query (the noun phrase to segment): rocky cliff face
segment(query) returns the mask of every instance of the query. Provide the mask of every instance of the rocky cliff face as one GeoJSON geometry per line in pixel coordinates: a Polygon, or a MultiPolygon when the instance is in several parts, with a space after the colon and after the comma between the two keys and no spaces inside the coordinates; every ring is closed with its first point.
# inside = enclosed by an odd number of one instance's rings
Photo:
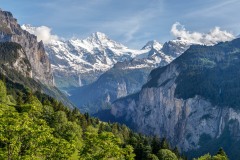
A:
{"type": "MultiPolygon", "coordinates": [[[[170,81],[166,87],[154,88],[146,88],[141,91],[137,101],[134,99],[125,99],[123,104],[121,100],[115,103],[111,111],[114,116],[118,118],[120,117],[124,117],[125,121],[130,122],[133,127],[139,132],[151,135],[159,135],[162,137],[166,137],[171,143],[180,147],[184,151],[196,149],[200,147],[200,137],[205,134],[210,136],[211,138],[216,139],[221,136],[226,126],[232,121],[236,121],[236,126],[239,126],[240,120],[240,112],[230,108],[222,108],[218,106],[213,106],[210,102],[199,96],[185,100],[176,98],[174,97],[174,93],[176,85],[170,81]],[[168,85],[171,84],[171,87],[168,85]]],[[[231,131],[231,134],[239,140],[240,133],[239,135],[240,128],[238,127],[231,131]]]]}
{"type": "Polygon", "coordinates": [[[17,85],[15,86],[19,86],[23,85],[28,88],[32,90],[34,92],[39,91],[37,92],[42,92],[60,101],[67,106],[71,108],[73,108],[74,107],[72,103],[68,100],[64,94],[59,91],[56,87],[43,84],[44,83],[39,83],[39,81],[34,80],[32,76],[32,68],[26,54],[21,45],[13,42],[0,42],[0,76],[4,76],[7,83],[12,84],[10,83],[17,85]]]}
{"type": "MultiPolygon", "coordinates": [[[[161,49],[162,52],[165,53],[170,56],[175,57],[175,58],[179,56],[188,49],[191,45],[196,44],[196,43],[184,40],[181,39],[181,38],[177,38],[179,39],[169,41],[165,43],[164,44],[161,49]]],[[[203,43],[202,45],[204,45],[203,43]]]]}
{"type": "Polygon", "coordinates": [[[8,80],[14,83],[18,83],[25,86],[29,88],[33,91],[37,91],[42,92],[60,101],[67,106],[74,108],[73,104],[68,100],[66,96],[59,91],[53,84],[53,78],[49,61],[47,56],[45,53],[44,46],[42,42],[37,42],[37,37],[31,34],[24,30],[17,24],[17,20],[13,18],[12,14],[10,12],[0,11],[0,70],[0,74],[4,74],[8,80]]]}
{"type": "Polygon", "coordinates": [[[17,22],[17,21],[10,12],[8,12],[0,10],[0,42],[14,42],[20,44],[25,52],[30,63],[32,68],[32,77],[36,80],[48,85],[53,85],[53,80],[52,76],[50,63],[47,56],[45,52],[44,46],[42,42],[37,42],[37,38],[33,35],[24,30],[23,31],[17,22]]]}
{"type": "Polygon", "coordinates": [[[1,72],[6,75],[9,73],[4,73],[7,71],[4,69],[11,69],[16,71],[25,77],[33,78],[32,77],[32,69],[25,52],[19,44],[11,42],[1,42],[0,45],[0,58],[1,72]]]}
{"type": "Polygon", "coordinates": [[[162,137],[167,137],[171,143],[180,147],[184,151],[192,150],[203,147],[203,140],[205,149],[209,143],[215,143],[214,147],[227,147],[231,146],[232,142],[237,143],[240,139],[240,105],[238,96],[240,93],[239,82],[240,76],[238,76],[240,67],[239,63],[240,59],[240,38],[231,42],[222,43],[212,47],[197,46],[193,46],[181,56],[165,67],[156,69],[151,72],[149,82],[144,85],[141,91],[135,94],[119,100],[113,103],[111,113],[117,118],[123,120],[136,130],[145,134],[158,135],[162,137]],[[221,137],[226,136],[226,131],[228,135],[225,139],[218,141],[221,137]]]}

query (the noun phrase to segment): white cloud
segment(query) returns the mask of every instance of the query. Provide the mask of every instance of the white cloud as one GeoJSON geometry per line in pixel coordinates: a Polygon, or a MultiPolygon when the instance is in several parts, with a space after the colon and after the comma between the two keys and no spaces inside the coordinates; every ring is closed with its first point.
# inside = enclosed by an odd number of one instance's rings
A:
{"type": "Polygon", "coordinates": [[[25,30],[32,34],[36,35],[37,36],[37,40],[40,41],[44,41],[42,42],[46,44],[49,43],[54,40],[58,40],[60,38],[56,35],[52,35],[51,32],[51,28],[47,27],[48,26],[33,27],[29,25],[24,25],[20,26],[25,30]]]}
{"type": "Polygon", "coordinates": [[[219,42],[223,42],[232,40],[236,37],[234,35],[224,30],[221,30],[220,27],[216,27],[207,33],[191,32],[186,30],[185,27],[178,22],[177,22],[172,26],[171,33],[176,37],[180,37],[181,39],[195,43],[209,45],[213,45],[219,42]]]}

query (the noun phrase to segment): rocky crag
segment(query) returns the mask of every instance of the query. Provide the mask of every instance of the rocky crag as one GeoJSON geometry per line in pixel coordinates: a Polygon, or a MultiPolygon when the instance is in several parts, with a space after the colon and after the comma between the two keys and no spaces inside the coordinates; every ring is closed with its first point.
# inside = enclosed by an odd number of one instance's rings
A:
{"type": "Polygon", "coordinates": [[[37,41],[37,37],[31,34],[26,31],[21,29],[20,25],[17,22],[17,21],[10,12],[8,12],[0,10],[0,42],[14,42],[20,44],[22,47],[24,52],[25,52],[30,63],[32,68],[32,77],[36,80],[48,85],[53,86],[53,78],[51,70],[51,66],[47,55],[46,55],[43,43],[37,41]]]}

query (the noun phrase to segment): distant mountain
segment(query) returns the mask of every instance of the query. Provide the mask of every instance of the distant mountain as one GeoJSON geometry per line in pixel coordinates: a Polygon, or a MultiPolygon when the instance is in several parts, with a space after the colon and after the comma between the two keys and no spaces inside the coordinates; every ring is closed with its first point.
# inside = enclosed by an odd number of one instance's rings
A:
{"type": "Polygon", "coordinates": [[[69,91],[70,96],[69,97],[72,102],[79,107],[82,112],[87,112],[92,114],[97,112],[103,109],[107,109],[113,101],[119,98],[124,97],[128,95],[136,92],[140,90],[143,84],[147,82],[148,75],[154,67],[148,66],[145,61],[146,68],[142,66],[143,63],[138,60],[134,60],[130,61],[118,62],[115,66],[104,73],[94,82],[88,85],[83,86],[69,91]]]}
{"type": "Polygon", "coordinates": [[[80,87],[75,88],[69,91],[70,99],[75,105],[79,107],[81,111],[86,112],[93,114],[104,109],[108,108],[110,104],[119,98],[138,92],[141,88],[143,84],[147,82],[150,71],[155,68],[164,66],[168,64],[175,58],[189,48],[192,43],[184,41],[179,40],[175,40],[167,42],[163,45],[156,41],[150,41],[141,49],[146,52],[137,56],[131,60],[126,60],[123,62],[119,62],[114,65],[114,67],[104,73],[94,82],[86,86],[80,87]],[[169,46],[167,51],[166,46],[169,46]],[[163,50],[166,52],[164,54],[163,50]],[[165,46],[165,48],[162,47],[165,46]]]}
{"type": "MultiPolygon", "coordinates": [[[[50,59],[53,70],[55,85],[67,94],[75,104],[83,111],[94,113],[104,108],[117,99],[134,93],[140,90],[142,85],[146,83],[151,70],[155,68],[167,65],[184,52],[192,45],[197,43],[180,38],[166,42],[167,43],[162,44],[156,41],[149,41],[142,49],[138,50],[130,49],[123,45],[117,42],[112,40],[103,33],[97,32],[87,38],[82,40],[78,39],[62,40],[53,40],[44,45],[50,59]]],[[[22,27],[32,33],[34,33],[35,28],[29,25],[23,25],[22,27]]],[[[205,45],[202,42],[201,45],[205,45]]]]}
{"type": "MultiPolygon", "coordinates": [[[[102,74],[114,66],[118,62],[129,61],[133,59],[148,59],[148,66],[151,62],[151,65],[157,66],[161,63],[167,64],[174,59],[170,56],[168,56],[161,52],[162,45],[156,41],[149,42],[140,50],[129,49],[129,48],[119,43],[114,41],[107,37],[104,33],[96,32],[89,37],[82,40],[78,39],[62,40],[54,40],[47,44],[45,44],[45,48],[47,52],[51,62],[53,70],[55,83],[58,87],[64,89],[68,89],[72,87],[77,87],[92,83],[102,74]]],[[[34,27],[27,25],[22,25],[23,28],[31,33],[34,33],[34,27]]]]}
{"type": "Polygon", "coordinates": [[[142,50],[149,49],[150,49],[150,50],[154,48],[154,49],[159,50],[161,50],[163,45],[155,40],[151,41],[147,42],[147,43],[142,49],[142,50]]]}
{"type": "MultiPolygon", "coordinates": [[[[170,63],[174,58],[165,54],[161,51],[162,49],[162,45],[156,41],[150,41],[144,46],[142,50],[147,50],[148,52],[138,56],[131,60],[126,60],[123,62],[119,62],[115,64],[113,68],[110,69],[104,73],[94,82],[88,85],[70,90],[69,92],[70,96],[70,100],[82,110],[80,111],[87,112],[93,114],[103,109],[107,109],[111,103],[118,99],[134,93],[140,90],[143,84],[147,82],[150,71],[155,68],[160,66],[164,66],[170,63]]],[[[179,52],[184,51],[183,50],[177,51],[179,52]]],[[[184,47],[187,49],[189,46],[184,47]]]]}
{"type": "Polygon", "coordinates": [[[240,152],[239,148],[240,140],[240,100],[239,96],[240,92],[240,38],[230,42],[220,43],[214,46],[193,45],[183,54],[167,66],[158,68],[153,70],[150,75],[150,80],[142,87],[141,91],[123,98],[117,100],[112,104],[111,113],[117,119],[127,124],[139,132],[151,135],[158,135],[162,137],[167,137],[171,144],[179,146],[184,151],[196,156],[204,152],[214,153],[220,147],[224,147],[231,159],[237,159],[236,154],[240,152]],[[195,153],[194,149],[198,149],[195,153]]]}
{"type": "MultiPolygon", "coordinates": [[[[166,54],[175,58],[179,56],[188,49],[191,45],[196,44],[196,43],[190,41],[184,40],[181,39],[181,38],[177,38],[179,39],[169,41],[165,43],[164,44],[162,48],[161,49],[162,52],[166,54]]],[[[200,44],[203,45],[205,44],[200,44]]]]}
{"type": "MultiPolygon", "coordinates": [[[[46,50],[52,63],[52,67],[54,72],[54,76],[56,85],[61,88],[65,88],[82,86],[94,82],[102,74],[111,68],[118,62],[121,62],[131,60],[134,58],[138,58],[140,59],[148,57],[148,53],[152,49],[148,48],[141,50],[136,50],[130,49],[121,44],[114,41],[108,38],[105,34],[97,32],[93,34],[89,37],[83,40],[75,39],[64,41],[56,41],[46,45],[46,50]]],[[[158,59],[156,63],[160,63],[160,59],[158,59]]]]}

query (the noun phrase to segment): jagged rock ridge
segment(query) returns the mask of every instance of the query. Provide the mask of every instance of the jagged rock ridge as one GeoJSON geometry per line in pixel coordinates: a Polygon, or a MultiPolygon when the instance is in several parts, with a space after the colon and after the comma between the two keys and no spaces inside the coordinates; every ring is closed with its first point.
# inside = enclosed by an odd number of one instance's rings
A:
{"type": "MultiPolygon", "coordinates": [[[[55,41],[50,44],[46,45],[46,49],[48,53],[53,66],[56,83],[59,87],[63,87],[74,86],[78,88],[79,84],[84,85],[89,84],[93,82],[102,74],[111,68],[118,62],[128,61],[136,57],[142,58],[147,56],[143,55],[148,53],[150,49],[140,50],[133,50],[128,48],[123,45],[112,40],[108,38],[105,34],[97,32],[93,34],[89,37],[83,40],[76,39],[72,39],[67,41],[55,41]],[[68,82],[71,84],[64,84],[60,77],[68,77],[68,82]]],[[[159,58],[158,57],[159,61],[165,61],[164,57],[159,58]]],[[[168,59],[165,60],[168,61],[168,59]]]]}
{"type": "Polygon", "coordinates": [[[147,53],[141,54],[130,60],[126,60],[122,62],[118,62],[110,69],[101,75],[96,81],[91,84],[81,87],[73,89],[69,91],[71,101],[79,107],[83,112],[96,113],[96,112],[106,108],[114,101],[119,98],[123,97],[136,92],[140,90],[143,84],[147,82],[148,76],[151,70],[159,66],[164,66],[171,62],[174,59],[170,56],[168,56],[161,52],[162,45],[156,41],[150,41],[144,46],[142,50],[147,53]],[[85,98],[79,98],[83,96],[85,98]]]}
{"type": "MultiPolygon", "coordinates": [[[[45,48],[49,56],[52,66],[54,75],[54,79],[58,87],[64,89],[68,89],[72,87],[77,87],[92,83],[102,74],[114,66],[117,62],[130,61],[133,59],[138,59],[139,61],[138,66],[133,66],[131,67],[148,67],[150,65],[155,67],[164,64],[168,64],[173,58],[161,52],[162,45],[156,41],[152,41],[148,43],[145,47],[140,50],[129,49],[129,48],[111,39],[103,33],[97,32],[83,40],[75,38],[68,40],[53,40],[45,45],[45,48]],[[146,61],[142,61],[143,58],[146,61]]],[[[33,34],[35,28],[29,25],[23,25],[22,28],[23,28],[33,34]]]]}
{"type": "Polygon", "coordinates": [[[0,42],[14,42],[20,44],[25,52],[30,63],[32,68],[32,77],[36,80],[40,81],[42,83],[49,85],[53,85],[53,80],[50,63],[48,57],[45,53],[45,51],[44,46],[42,42],[37,42],[37,37],[31,34],[26,31],[21,29],[20,25],[17,22],[17,21],[10,12],[8,12],[0,10],[0,42]]]}

